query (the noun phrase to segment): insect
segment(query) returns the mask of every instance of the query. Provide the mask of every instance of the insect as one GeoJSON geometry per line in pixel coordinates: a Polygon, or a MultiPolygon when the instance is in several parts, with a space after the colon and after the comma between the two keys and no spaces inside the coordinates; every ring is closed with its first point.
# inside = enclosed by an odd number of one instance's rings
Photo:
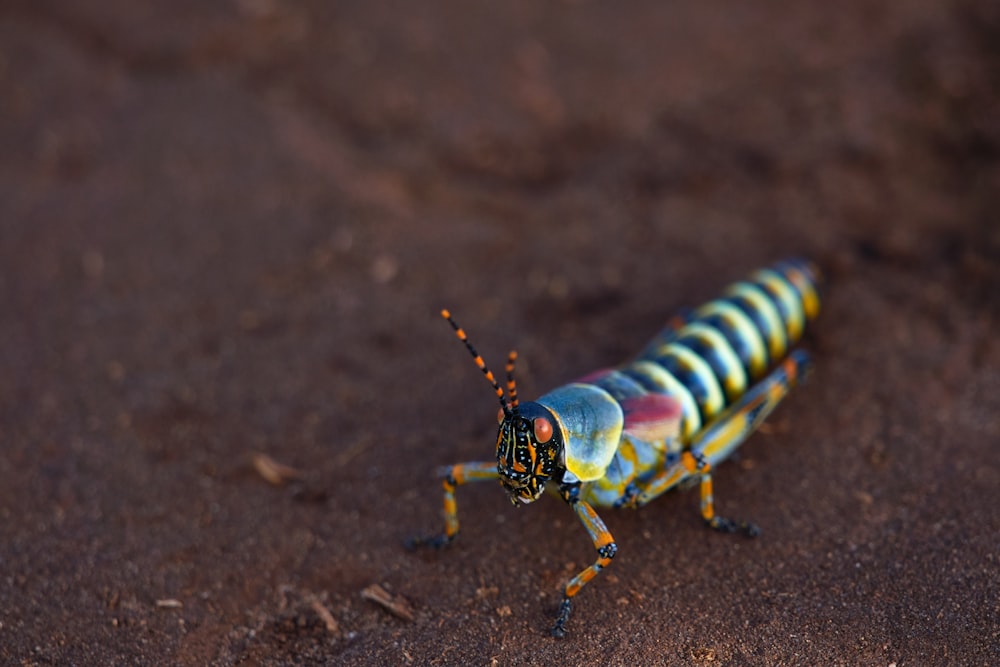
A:
{"type": "Polygon", "coordinates": [[[807,353],[790,349],[801,339],[805,326],[819,314],[818,269],[808,261],[793,258],[755,272],[746,280],[728,286],[722,297],[672,321],[634,360],[612,369],[599,370],[529,402],[519,402],[514,374],[517,352],[511,351],[506,364],[506,392],[447,310],[442,311],[501,401],[495,460],[461,463],[442,469],[445,525],[443,534],[410,540],[410,546],[442,547],[452,542],[459,532],[455,488],[471,482],[498,480],[515,506],[535,502],[550,483],[575,513],[589,535],[598,555],[595,561],[567,582],[551,635],[563,637],[576,594],[616,557],[617,544],[594,507],[640,507],[677,485],[700,485],[700,516],[712,529],[755,537],[759,531],[754,524],[727,519],[715,513],[712,472],[715,466],[729,456],[763,421],[805,374],[810,364],[807,353]]]}

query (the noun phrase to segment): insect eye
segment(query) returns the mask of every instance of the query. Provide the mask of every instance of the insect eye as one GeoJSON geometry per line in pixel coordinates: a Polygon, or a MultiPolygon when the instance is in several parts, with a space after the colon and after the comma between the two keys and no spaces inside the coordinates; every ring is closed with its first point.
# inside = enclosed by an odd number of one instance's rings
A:
{"type": "Polygon", "coordinates": [[[502,408],[498,410],[497,417],[498,424],[502,424],[504,420],[505,416],[504,410],[502,408]]]}
{"type": "Polygon", "coordinates": [[[534,420],[534,434],[535,438],[538,443],[547,443],[552,438],[553,432],[552,424],[546,419],[541,417],[534,420]]]}

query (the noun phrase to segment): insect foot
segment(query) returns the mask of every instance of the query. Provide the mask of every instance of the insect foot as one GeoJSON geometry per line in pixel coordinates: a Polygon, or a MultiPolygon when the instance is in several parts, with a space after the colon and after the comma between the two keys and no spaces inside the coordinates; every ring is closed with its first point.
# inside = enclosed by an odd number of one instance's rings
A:
{"type": "Polygon", "coordinates": [[[570,598],[564,598],[561,603],[557,619],[550,632],[551,636],[562,639],[566,634],[566,630],[565,625],[568,621],[571,611],[571,607],[572,603],[570,598]]]}
{"type": "Polygon", "coordinates": [[[422,537],[414,537],[407,539],[404,543],[405,548],[409,551],[415,551],[419,548],[424,547],[430,547],[436,549],[440,549],[446,547],[452,543],[454,536],[449,536],[445,534],[439,534],[435,535],[422,537]]]}
{"type": "Polygon", "coordinates": [[[726,533],[740,533],[747,537],[752,538],[759,536],[761,532],[759,528],[756,524],[749,522],[737,522],[721,517],[717,516],[706,522],[709,527],[719,532],[726,533]]]}

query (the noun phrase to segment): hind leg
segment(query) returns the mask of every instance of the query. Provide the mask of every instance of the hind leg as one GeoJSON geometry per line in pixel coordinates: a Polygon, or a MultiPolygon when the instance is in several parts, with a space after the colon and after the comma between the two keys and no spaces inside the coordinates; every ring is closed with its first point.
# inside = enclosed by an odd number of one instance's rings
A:
{"type": "Polygon", "coordinates": [[[714,529],[724,532],[740,532],[752,536],[760,532],[752,523],[735,522],[715,514],[712,474],[712,467],[726,458],[754,432],[801,379],[809,366],[808,356],[804,352],[795,351],[771,373],[755,385],[723,413],[691,443],[689,450],[683,454],[679,462],[661,471],[643,483],[634,485],[619,504],[636,507],[644,505],[665,492],[692,478],[700,481],[701,513],[707,524],[714,529]]]}

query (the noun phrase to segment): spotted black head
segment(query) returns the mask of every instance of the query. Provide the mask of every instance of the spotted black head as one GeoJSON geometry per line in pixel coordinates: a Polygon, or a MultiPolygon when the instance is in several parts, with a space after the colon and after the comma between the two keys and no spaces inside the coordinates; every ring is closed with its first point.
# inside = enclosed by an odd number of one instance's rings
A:
{"type": "Polygon", "coordinates": [[[517,355],[513,350],[510,354],[506,365],[507,381],[507,395],[474,347],[469,342],[465,333],[451,317],[447,310],[443,310],[442,315],[453,327],[457,335],[472,355],[475,362],[493,387],[502,405],[498,415],[499,426],[497,441],[497,469],[500,480],[514,505],[530,503],[538,498],[544,489],[545,483],[555,475],[562,453],[561,430],[556,419],[549,410],[540,404],[532,402],[519,405],[513,371],[517,355]]]}
{"type": "Polygon", "coordinates": [[[513,504],[530,503],[540,496],[546,483],[555,474],[562,448],[561,437],[555,419],[548,409],[538,403],[528,402],[520,406],[514,404],[507,410],[500,410],[497,444],[497,468],[501,481],[513,504]]]}

